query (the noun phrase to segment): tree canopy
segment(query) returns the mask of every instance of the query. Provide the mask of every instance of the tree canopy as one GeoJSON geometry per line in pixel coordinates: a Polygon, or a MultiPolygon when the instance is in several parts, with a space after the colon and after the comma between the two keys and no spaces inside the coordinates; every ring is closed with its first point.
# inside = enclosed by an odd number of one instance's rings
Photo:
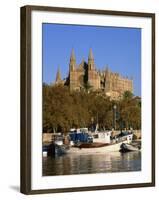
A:
{"type": "Polygon", "coordinates": [[[127,91],[123,94],[123,98],[117,101],[110,100],[103,92],[99,91],[94,91],[88,92],[87,90],[77,91],[70,92],[67,86],[58,85],[50,86],[52,85],[43,84],[43,132],[58,132],[67,133],[71,128],[75,128],[86,127],[90,128],[94,125],[98,124],[99,130],[112,129],[114,124],[114,113],[113,106],[116,105],[116,128],[119,129],[127,128],[140,129],[141,127],[141,99],[135,97],[127,91]]]}

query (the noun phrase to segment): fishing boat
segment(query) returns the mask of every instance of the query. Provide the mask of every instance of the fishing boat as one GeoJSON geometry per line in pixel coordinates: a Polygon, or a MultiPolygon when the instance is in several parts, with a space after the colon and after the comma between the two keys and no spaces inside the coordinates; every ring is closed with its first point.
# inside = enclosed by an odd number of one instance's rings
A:
{"type": "Polygon", "coordinates": [[[66,144],[62,135],[56,134],[58,135],[54,135],[53,142],[49,145],[45,147],[44,145],[44,156],[60,156],[69,153],[79,154],[100,153],[113,152],[118,151],[121,149],[121,145],[124,144],[129,144],[132,142],[133,134],[132,132],[121,132],[118,134],[112,137],[112,131],[107,131],[97,132],[91,133],[90,131],[89,133],[87,128],[84,128],[80,129],[71,129],[69,133],[67,138],[69,142],[66,144]]]}
{"type": "Polygon", "coordinates": [[[71,143],[70,149],[68,149],[67,153],[77,153],[81,154],[86,153],[103,153],[110,152],[119,151],[121,144],[127,143],[125,144],[127,144],[132,142],[133,134],[132,132],[122,132],[117,135],[113,137],[111,135],[111,131],[99,132],[94,134],[77,132],[78,131],[70,133],[70,145],[71,143]]]}
{"type": "Polygon", "coordinates": [[[103,153],[112,152],[119,151],[120,147],[122,143],[127,143],[127,141],[123,141],[123,142],[114,143],[110,144],[98,143],[86,144],[84,143],[77,146],[74,146],[70,147],[70,149],[66,152],[69,153],[85,154],[91,153],[89,154],[94,153],[103,153]]]}

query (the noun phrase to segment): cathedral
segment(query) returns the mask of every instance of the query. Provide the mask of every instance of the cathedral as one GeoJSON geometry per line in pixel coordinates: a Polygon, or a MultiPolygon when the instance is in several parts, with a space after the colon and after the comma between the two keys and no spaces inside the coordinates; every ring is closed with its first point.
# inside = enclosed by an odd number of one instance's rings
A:
{"type": "Polygon", "coordinates": [[[110,71],[107,66],[104,70],[98,70],[95,64],[93,53],[91,48],[88,56],[88,62],[87,62],[83,60],[82,61],[79,65],[76,64],[76,60],[74,50],[72,50],[70,58],[69,67],[69,76],[64,79],[61,78],[60,69],[58,69],[55,82],[54,84],[58,84],[67,85],[71,91],[75,90],[78,91],[86,89],[89,91],[93,91],[97,90],[102,91],[108,96],[112,99],[117,99],[121,97],[125,91],[128,91],[133,92],[133,80],[126,77],[122,77],[119,73],[114,73],[110,71]]]}

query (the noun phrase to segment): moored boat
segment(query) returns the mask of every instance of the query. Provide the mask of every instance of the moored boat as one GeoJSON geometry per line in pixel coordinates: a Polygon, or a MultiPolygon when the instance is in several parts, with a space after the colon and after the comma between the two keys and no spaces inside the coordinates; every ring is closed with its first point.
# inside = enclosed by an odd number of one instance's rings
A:
{"type": "Polygon", "coordinates": [[[84,143],[80,145],[76,146],[69,147],[71,148],[66,152],[69,153],[85,154],[94,153],[101,153],[114,152],[119,151],[120,147],[122,143],[127,143],[127,141],[126,140],[121,142],[108,144],[107,143],[103,144],[105,143],[98,143],[86,144],[84,143]]]}
{"type": "Polygon", "coordinates": [[[122,143],[130,143],[132,142],[133,134],[132,132],[122,132],[117,135],[113,137],[111,135],[111,131],[99,132],[98,132],[94,134],[88,133],[89,132],[85,133],[77,132],[77,131],[70,134],[70,140],[72,145],[68,151],[66,152],[71,153],[81,153],[79,154],[86,153],[99,153],[119,151],[120,147],[122,143]]]}
{"type": "Polygon", "coordinates": [[[112,137],[112,132],[110,131],[106,131],[93,133],[89,132],[86,128],[84,129],[72,130],[66,138],[66,135],[64,138],[63,136],[58,134],[54,135],[53,142],[49,145],[43,148],[43,156],[58,156],[63,155],[67,153],[76,153],[80,154],[97,153],[103,153],[119,151],[121,149],[121,145],[123,144],[127,144],[132,142],[133,134],[132,132],[121,132],[116,135],[112,137]],[[67,138],[67,142],[64,141],[67,138]]]}
{"type": "Polygon", "coordinates": [[[48,156],[60,156],[66,154],[69,149],[69,146],[67,145],[59,145],[55,143],[53,143],[49,145],[48,150],[48,156]]]}
{"type": "Polygon", "coordinates": [[[135,151],[139,151],[140,149],[141,148],[128,144],[122,143],[120,146],[120,150],[119,151],[124,153],[125,152],[135,151]]]}
{"type": "Polygon", "coordinates": [[[54,134],[52,140],[52,142],[50,144],[46,145],[43,146],[43,157],[50,156],[60,156],[66,154],[69,148],[70,148],[69,145],[63,143],[64,138],[63,137],[61,134],[54,134]]]}

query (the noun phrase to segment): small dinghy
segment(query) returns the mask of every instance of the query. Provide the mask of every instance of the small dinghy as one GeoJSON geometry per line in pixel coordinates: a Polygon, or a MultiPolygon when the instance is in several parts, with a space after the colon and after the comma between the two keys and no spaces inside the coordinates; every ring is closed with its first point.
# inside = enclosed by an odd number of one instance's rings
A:
{"type": "Polygon", "coordinates": [[[66,154],[69,149],[69,146],[67,145],[59,145],[55,143],[50,144],[47,148],[47,155],[50,156],[60,156],[66,154]]]}
{"type": "Polygon", "coordinates": [[[120,150],[119,151],[124,153],[125,152],[135,151],[139,151],[140,150],[139,147],[136,147],[132,145],[124,143],[122,143],[120,147],[120,150]]]}

